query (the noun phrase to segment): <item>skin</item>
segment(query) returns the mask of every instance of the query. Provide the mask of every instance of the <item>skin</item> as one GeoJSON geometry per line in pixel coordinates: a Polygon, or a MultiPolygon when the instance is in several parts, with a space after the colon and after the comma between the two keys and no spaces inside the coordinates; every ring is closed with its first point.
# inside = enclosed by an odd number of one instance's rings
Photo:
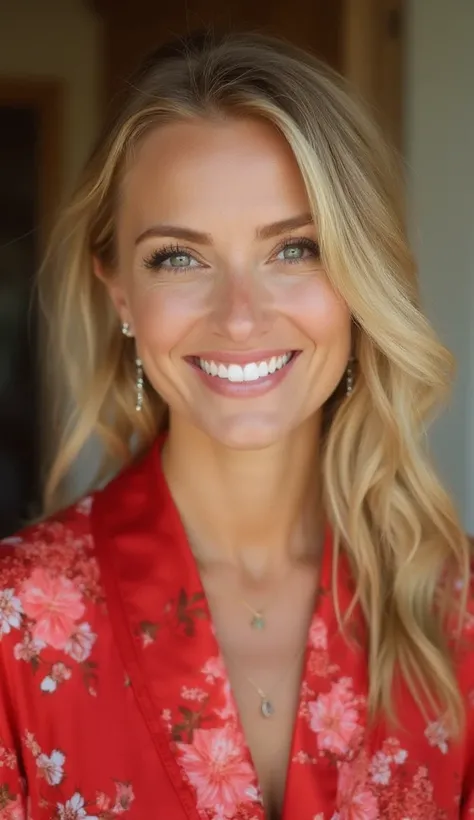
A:
{"type": "Polygon", "coordinates": [[[308,197],[293,154],[282,136],[268,123],[246,120],[180,122],[163,126],[146,137],[125,175],[117,218],[118,268],[112,275],[96,262],[96,271],[106,284],[121,321],[129,322],[148,380],[170,407],[170,432],[163,456],[167,480],[190,537],[241,716],[270,814],[280,809],[301,669],[299,659],[314,604],[324,517],[319,498],[319,435],[322,407],[342,379],[350,356],[351,324],[349,309],[333,290],[317,250],[317,226],[310,222],[308,197]],[[188,359],[209,351],[226,356],[271,350],[299,352],[277,384],[262,392],[225,395],[215,392],[188,359]],[[247,675],[270,689],[291,663],[290,673],[281,689],[278,716],[255,727],[256,694],[248,684],[247,675]],[[250,631],[242,597],[258,609],[266,601],[273,620],[263,636],[250,631]],[[179,246],[181,250],[160,269],[150,269],[150,259],[165,246],[179,246]],[[154,235],[156,226],[166,225],[202,233],[208,238],[182,239],[178,231],[165,228],[165,236],[154,235]],[[268,226],[301,217],[301,226],[269,233],[268,226]],[[185,261],[189,267],[183,271],[177,263],[185,261]],[[303,238],[315,247],[300,246],[303,238]]]}

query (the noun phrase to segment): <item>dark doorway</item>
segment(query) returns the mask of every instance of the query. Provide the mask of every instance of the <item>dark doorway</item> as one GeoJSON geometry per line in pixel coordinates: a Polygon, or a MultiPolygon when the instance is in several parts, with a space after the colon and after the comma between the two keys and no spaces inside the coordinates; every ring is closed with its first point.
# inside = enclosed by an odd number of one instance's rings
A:
{"type": "Polygon", "coordinates": [[[37,511],[39,495],[38,422],[39,412],[38,393],[37,330],[36,311],[34,301],[34,277],[38,262],[38,239],[35,227],[37,223],[39,142],[41,122],[37,110],[30,106],[0,105],[0,537],[11,533],[37,511]]]}

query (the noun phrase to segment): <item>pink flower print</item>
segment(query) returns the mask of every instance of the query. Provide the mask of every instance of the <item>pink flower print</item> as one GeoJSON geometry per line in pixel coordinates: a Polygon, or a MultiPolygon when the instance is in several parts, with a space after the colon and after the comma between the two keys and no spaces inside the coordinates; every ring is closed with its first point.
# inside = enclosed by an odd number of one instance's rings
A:
{"type": "Polygon", "coordinates": [[[39,754],[36,761],[40,774],[44,777],[48,784],[54,786],[59,785],[62,781],[64,776],[64,772],[63,768],[65,760],[64,754],[58,750],[54,750],[49,757],[43,753],[39,754]]]}
{"type": "Polygon", "coordinates": [[[374,754],[370,763],[369,770],[372,783],[383,785],[385,786],[389,784],[391,777],[391,770],[390,765],[391,759],[380,750],[374,754]]]}
{"type": "Polygon", "coordinates": [[[75,660],[80,663],[84,662],[90,655],[92,647],[96,640],[97,635],[92,632],[89,623],[83,623],[76,628],[67,641],[64,648],[66,653],[75,660]]]}
{"type": "Polygon", "coordinates": [[[197,688],[189,688],[185,686],[182,686],[181,691],[181,697],[187,700],[201,702],[207,698],[207,694],[204,690],[197,688]]]}
{"type": "Polygon", "coordinates": [[[37,658],[41,650],[45,647],[45,643],[35,640],[28,632],[24,636],[23,641],[16,644],[13,649],[14,657],[18,660],[29,662],[35,658],[37,658]]]}
{"type": "Polygon", "coordinates": [[[329,659],[327,651],[317,650],[313,650],[310,654],[308,661],[308,668],[311,675],[315,675],[319,677],[329,677],[329,659]]]}
{"type": "Polygon", "coordinates": [[[36,759],[41,753],[41,749],[35,738],[34,734],[28,731],[25,731],[25,744],[26,748],[30,750],[32,754],[36,759]]]}
{"type": "Polygon", "coordinates": [[[85,610],[81,594],[72,581],[62,576],[50,576],[42,567],[34,570],[30,578],[25,581],[20,592],[20,598],[25,614],[35,622],[32,629],[33,637],[57,649],[64,649],[78,619],[83,615],[85,610]]]}
{"type": "Polygon", "coordinates": [[[112,802],[110,797],[106,794],[102,792],[98,792],[96,796],[96,809],[101,813],[109,811],[112,802]]]}
{"type": "Polygon", "coordinates": [[[222,693],[224,700],[224,705],[222,709],[217,709],[216,712],[222,721],[230,721],[237,722],[237,716],[235,704],[231,689],[230,681],[224,681],[222,688],[222,693]]]}
{"type": "Polygon", "coordinates": [[[313,649],[327,650],[327,627],[321,617],[315,616],[312,621],[309,634],[309,643],[313,649]]]}
{"type": "Polygon", "coordinates": [[[87,813],[84,799],[80,793],[76,792],[65,804],[58,804],[57,807],[58,812],[57,815],[59,820],[98,820],[97,816],[92,816],[87,813]]]}
{"type": "Polygon", "coordinates": [[[16,755],[12,750],[2,745],[0,747],[0,767],[4,766],[13,770],[18,767],[18,763],[16,755]]]}
{"type": "Polygon", "coordinates": [[[115,804],[112,810],[113,814],[120,814],[130,809],[131,805],[135,798],[133,789],[130,783],[116,782],[116,795],[115,804]]]}
{"type": "Polygon", "coordinates": [[[377,799],[366,779],[367,763],[365,755],[357,760],[343,763],[339,769],[337,802],[338,812],[338,820],[378,820],[379,816],[377,799]]]}
{"type": "Polygon", "coordinates": [[[227,676],[225,666],[221,656],[215,656],[207,660],[202,670],[203,674],[206,676],[206,680],[211,683],[218,679],[226,679],[227,676]]]}
{"type": "Polygon", "coordinates": [[[26,815],[18,797],[13,800],[9,800],[9,801],[0,811],[0,820],[26,820],[26,815]]]}
{"type": "Polygon", "coordinates": [[[92,508],[93,499],[92,496],[87,496],[78,502],[76,506],[76,510],[81,514],[85,516],[89,516],[92,508]]]}
{"type": "Polygon", "coordinates": [[[442,754],[447,754],[448,750],[448,746],[449,734],[446,727],[442,721],[438,720],[439,721],[434,721],[428,724],[424,734],[427,739],[430,746],[438,747],[442,754]]]}
{"type": "Polygon", "coordinates": [[[355,737],[360,734],[359,715],[351,699],[347,699],[347,690],[336,682],[329,693],[319,695],[316,701],[309,704],[310,716],[310,727],[317,735],[317,743],[320,750],[341,756],[347,754],[355,737]]]}
{"type": "Polygon", "coordinates": [[[52,666],[51,673],[43,679],[40,687],[43,692],[51,693],[56,691],[58,684],[70,679],[72,674],[71,670],[63,662],[58,662],[52,666]]]}
{"type": "Polygon", "coordinates": [[[408,756],[407,751],[402,748],[399,740],[390,736],[384,740],[382,747],[382,751],[390,760],[399,765],[404,763],[408,756]]]}
{"type": "Polygon", "coordinates": [[[196,789],[198,808],[204,811],[210,810],[213,818],[218,810],[226,817],[233,818],[237,813],[238,806],[248,800],[255,786],[253,768],[244,756],[242,738],[227,726],[221,728],[211,729],[197,729],[194,733],[192,744],[177,743],[180,756],[180,761],[191,783],[196,789]]]}
{"type": "Polygon", "coordinates": [[[20,599],[14,595],[14,589],[5,589],[0,592],[0,638],[5,634],[10,633],[12,627],[18,629],[20,628],[21,622],[22,608],[20,599]]]}

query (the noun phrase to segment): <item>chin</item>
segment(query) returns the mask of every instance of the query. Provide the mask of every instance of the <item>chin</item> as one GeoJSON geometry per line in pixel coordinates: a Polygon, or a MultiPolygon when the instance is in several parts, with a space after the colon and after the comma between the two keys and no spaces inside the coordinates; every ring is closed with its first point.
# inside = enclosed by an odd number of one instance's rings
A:
{"type": "Polygon", "coordinates": [[[213,440],[220,445],[231,449],[243,451],[256,451],[270,447],[287,436],[290,431],[287,426],[283,424],[281,419],[276,418],[273,414],[257,414],[244,418],[240,417],[228,419],[213,419],[211,424],[207,423],[203,431],[213,440]]]}

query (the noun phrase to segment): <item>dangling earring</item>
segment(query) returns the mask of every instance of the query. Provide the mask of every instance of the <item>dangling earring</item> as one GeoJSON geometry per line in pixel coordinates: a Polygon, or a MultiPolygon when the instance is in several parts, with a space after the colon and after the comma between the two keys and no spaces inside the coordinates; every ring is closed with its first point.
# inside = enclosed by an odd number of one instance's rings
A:
{"type": "MultiPolygon", "coordinates": [[[[136,373],[136,403],[135,408],[137,412],[141,412],[143,406],[144,396],[144,389],[143,366],[140,357],[135,357],[136,373]]],[[[131,332],[129,322],[123,322],[121,328],[122,334],[128,338],[132,338],[133,334],[131,332]]]]}
{"type": "Polygon", "coordinates": [[[141,412],[143,404],[144,396],[143,385],[144,387],[143,372],[143,368],[141,359],[138,356],[135,360],[136,368],[136,406],[135,408],[137,412],[141,412]]]}
{"type": "Polygon", "coordinates": [[[355,360],[352,356],[349,360],[346,371],[346,396],[350,396],[353,390],[354,380],[354,371],[353,364],[355,360]]]}

